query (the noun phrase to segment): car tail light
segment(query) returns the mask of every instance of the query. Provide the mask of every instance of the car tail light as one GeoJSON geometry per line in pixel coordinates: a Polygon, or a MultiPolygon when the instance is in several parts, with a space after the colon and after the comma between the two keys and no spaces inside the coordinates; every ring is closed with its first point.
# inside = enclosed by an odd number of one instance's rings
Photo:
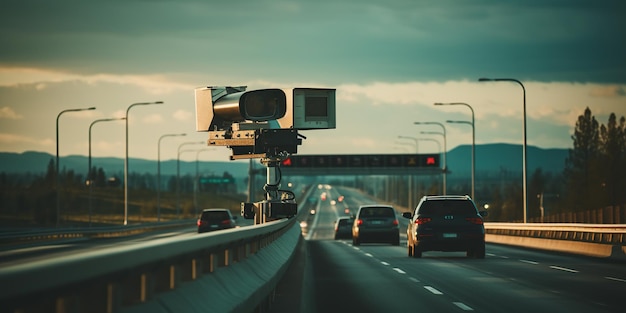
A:
{"type": "Polygon", "coordinates": [[[356,223],[358,225],[356,226],[361,226],[363,224],[363,220],[362,219],[358,219],[356,223]]]}
{"type": "Polygon", "coordinates": [[[199,219],[197,221],[197,226],[201,226],[205,224],[205,222],[199,219]]]}
{"type": "Polygon", "coordinates": [[[398,226],[399,224],[399,222],[396,218],[393,222],[394,227],[395,226],[398,226]]]}
{"type": "Polygon", "coordinates": [[[415,224],[419,225],[428,223],[429,222],[433,219],[432,218],[424,217],[420,217],[415,220],[415,224]]]}
{"type": "Polygon", "coordinates": [[[470,218],[466,218],[466,220],[473,224],[482,225],[484,223],[482,218],[474,217],[470,218]]]}

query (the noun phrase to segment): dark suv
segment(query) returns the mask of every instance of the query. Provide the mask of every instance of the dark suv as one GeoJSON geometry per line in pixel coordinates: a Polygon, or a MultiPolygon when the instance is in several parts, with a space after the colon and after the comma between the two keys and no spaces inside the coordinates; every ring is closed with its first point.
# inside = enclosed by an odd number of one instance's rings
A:
{"type": "Polygon", "coordinates": [[[393,245],[399,245],[399,223],[397,219],[395,210],[392,206],[386,205],[362,205],[358,211],[352,227],[352,233],[353,245],[356,246],[366,242],[379,243],[389,243],[393,245]]]}
{"type": "Polygon", "coordinates": [[[217,208],[215,209],[207,209],[203,210],[200,216],[197,221],[198,233],[224,229],[235,228],[236,224],[235,220],[238,216],[233,216],[230,211],[231,210],[225,209],[217,208]]]}
{"type": "Polygon", "coordinates": [[[426,196],[421,199],[414,212],[405,212],[402,216],[411,220],[407,228],[407,239],[408,255],[419,259],[424,251],[466,251],[468,257],[485,258],[485,234],[483,222],[483,217],[487,215],[486,211],[479,212],[470,196],[426,196]]]}

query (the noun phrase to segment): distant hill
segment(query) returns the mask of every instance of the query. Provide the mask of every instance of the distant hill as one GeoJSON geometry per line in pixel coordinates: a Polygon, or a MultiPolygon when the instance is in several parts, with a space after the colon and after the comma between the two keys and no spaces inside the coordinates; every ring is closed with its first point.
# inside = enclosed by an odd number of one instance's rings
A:
{"type": "MultiPolygon", "coordinates": [[[[522,145],[506,144],[501,143],[497,144],[490,144],[476,145],[476,165],[475,172],[488,172],[499,171],[503,169],[514,172],[522,172],[522,145]]],[[[533,146],[527,146],[527,171],[530,176],[537,168],[541,168],[544,173],[550,172],[557,173],[562,173],[564,169],[566,159],[569,154],[569,149],[544,149],[533,146]]],[[[447,164],[450,171],[459,175],[471,175],[471,145],[463,145],[455,148],[448,152],[447,157],[447,164]]]]}
{"type": "MultiPolygon", "coordinates": [[[[511,144],[484,144],[476,146],[476,172],[498,172],[502,169],[522,173],[522,146],[511,144]]],[[[55,159],[54,155],[38,152],[10,153],[0,152],[0,172],[11,173],[45,173],[49,161],[55,159]]],[[[544,172],[562,173],[568,153],[568,149],[544,149],[532,146],[527,146],[527,167],[529,176],[539,167],[544,172]]],[[[248,177],[248,160],[240,161],[211,162],[199,161],[198,168],[204,174],[212,174],[221,176],[225,171],[236,177],[248,177]]],[[[470,176],[471,170],[471,145],[464,145],[453,148],[447,155],[447,164],[451,174],[457,176],[470,176]]],[[[92,166],[103,168],[106,174],[123,176],[124,164],[124,159],[95,157],[92,161],[92,166]]],[[[88,162],[88,157],[75,155],[60,158],[60,168],[70,169],[83,175],[87,172],[88,162]]],[[[131,173],[157,173],[157,161],[151,160],[129,158],[129,168],[131,173]]],[[[165,176],[176,175],[177,164],[176,160],[161,161],[161,174],[165,176]]],[[[195,176],[196,162],[180,161],[180,175],[190,174],[195,176]]],[[[255,166],[260,167],[257,161],[255,166]]]]}
{"type": "MultiPolygon", "coordinates": [[[[50,160],[55,160],[56,156],[46,153],[29,151],[22,153],[12,153],[0,152],[0,172],[9,173],[45,173],[50,160]]],[[[198,161],[198,168],[201,173],[221,176],[225,171],[236,177],[247,177],[248,173],[248,162],[237,161],[227,162],[216,162],[198,161]]],[[[109,175],[118,175],[122,176],[124,172],[124,158],[112,158],[92,157],[92,167],[102,168],[109,175]]],[[[88,156],[73,156],[60,157],[60,167],[68,170],[72,170],[79,174],[86,174],[88,167],[88,156]]],[[[157,161],[133,158],[129,158],[129,172],[134,173],[151,173],[156,174],[158,169],[157,161]]],[[[161,163],[161,174],[165,176],[177,174],[177,160],[163,160],[161,163]]],[[[191,174],[195,176],[196,170],[196,162],[180,161],[180,171],[181,175],[191,174]]]]}

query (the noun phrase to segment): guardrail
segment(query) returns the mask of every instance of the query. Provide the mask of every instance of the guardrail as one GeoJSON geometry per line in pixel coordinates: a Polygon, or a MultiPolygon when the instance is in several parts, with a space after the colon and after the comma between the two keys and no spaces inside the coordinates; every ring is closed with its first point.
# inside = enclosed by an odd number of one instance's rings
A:
{"type": "Polygon", "coordinates": [[[186,226],[194,226],[197,219],[187,219],[185,220],[179,220],[138,224],[134,225],[102,226],[95,227],[53,228],[33,229],[23,230],[19,229],[2,231],[0,233],[0,244],[16,244],[28,242],[46,241],[77,238],[106,238],[127,236],[159,230],[163,229],[178,228],[186,226]]]}
{"type": "MultiPolygon", "coordinates": [[[[199,234],[185,238],[165,238],[134,245],[104,249],[94,252],[0,268],[0,301],[3,312],[119,312],[191,312],[200,307],[207,311],[250,312],[267,305],[269,297],[288,265],[302,237],[296,219],[292,218],[242,228],[199,234]]],[[[603,257],[625,257],[624,240],[626,236],[626,225],[586,224],[546,224],[496,223],[485,223],[488,242],[500,243],[603,257]]],[[[140,231],[144,226],[130,227],[114,227],[100,234],[95,230],[60,231],[65,234],[73,233],[77,236],[100,236],[104,233],[114,234],[118,231],[140,231]]],[[[38,236],[59,236],[59,230],[54,230],[47,234],[42,233],[38,236]]],[[[10,237],[5,233],[2,237],[15,239],[23,234],[14,233],[10,237]]],[[[174,223],[160,227],[175,227],[174,223]]]]}
{"type": "Polygon", "coordinates": [[[206,311],[219,311],[250,312],[260,306],[266,305],[267,299],[285,270],[301,238],[300,228],[293,218],[252,226],[194,235],[187,238],[165,238],[132,245],[104,249],[92,252],[0,268],[0,284],[3,290],[0,294],[1,311],[16,312],[130,312],[134,310],[156,312],[189,312],[189,306],[205,306],[206,311]],[[200,284],[201,288],[190,287],[200,284]]]}
{"type": "Polygon", "coordinates": [[[518,223],[499,223],[489,222],[485,224],[486,232],[492,234],[538,238],[579,241],[609,244],[624,244],[626,237],[626,224],[586,224],[564,223],[528,223],[524,224],[518,223]]]}
{"type": "Polygon", "coordinates": [[[489,222],[485,224],[486,240],[490,242],[521,246],[525,247],[552,250],[556,251],[625,260],[626,256],[626,224],[586,224],[564,223],[499,223],[489,222]]]}

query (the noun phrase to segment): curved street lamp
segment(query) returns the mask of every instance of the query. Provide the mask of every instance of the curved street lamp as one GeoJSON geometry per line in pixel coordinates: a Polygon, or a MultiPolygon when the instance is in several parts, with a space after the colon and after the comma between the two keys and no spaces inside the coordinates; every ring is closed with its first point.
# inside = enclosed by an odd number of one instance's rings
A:
{"type": "Polygon", "coordinates": [[[215,149],[211,149],[207,148],[205,149],[200,149],[196,151],[196,174],[194,186],[194,202],[195,214],[197,215],[199,214],[198,205],[198,199],[197,195],[199,187],[199,157],[200,153],[210,151],[215,151],[215,149]]]}
{"type": "MultiPolygon", "coordinates": [[[[409,209],[413,208],[412,203],[413,205],[413,175],[409,175],[408,178],[408,204],[409,209]]],[[[418,138],[406,136],[401,136],[401,135],[397,137],[400,139],[404,139],[413,140],[415,144],[415,152],[417,155],[419,150],[418,145],[418,138]]]]}
{"type": "Polygon", "coordinates": [[[95,110],[97,107],[88,107],[90,108],[67,109],[62,111],[57,115],[56,120],[56,227],[59,227],[60,223],[60,191],[59,158],[59,120],[61,115],[67,112],[74,112],[90,110],[95,110]]]}
{"type": "Polygon", "coordinates": [[[472,195],[472,199],[476,200],[475,199],[475,188],[474,190],[475,182],[475,116],[473,108],[469,104],[461,102],[453,102],[449,103],[435,103],[433,104],[437,106],[446,105],[462,105],[467,107],[470,109],[472,116],[471,124],[472,128],[472,164],[471,171],[472,189],[471,193],[472,195]]]}
{"type": "Polygon", "coordinates": [[[128,146],[128,125],[129,117],[128,119],[130,109],[135,106],[161,104],[164,102],[162,101],[157,101],[153,102],[148,102],[134,103],[127,107],[125,118],[126,122],[125,129],[125,151],[124,174],[124,218],[123,225],[127,225],[128,221],[128,164],[129,160],[128,151],[129,151],[128,146]]]}
{"type": "Polygon", "coordinates": [[[398,136],[399,139],[406,139],[411,140],[415,142],[415,153],[417,154],[419,153],[418,142],[418,138],[405,136],[398,136]]]}
{"type": "Polygon", "coordinates": [[[89,129],[89,140],[88,148],[89,152],[88,159],[88,167],[87,176],[89,187],[89,225],[91,228],[92,222],[92,199],[93,179],[91,174],[92,166],[92,128],[96,123],[120,120],[126,120],[125,116],[120,118],[111,118],[99,119],[95,120],[90,124],[89,129]]]}
{"type": "Polygon", "coordinates": [[[443,162],[443,195],[447,195],[447,189],[446,174],[448,170],[446,161],[447,157],[447,147],[446,130],[445,126],[441,123],[437,122],[414,122],[415,125],[439,125],[443,130],[444,145],[443,162]]]}
{"type": "MultiPolygon", "coordinates": [[[[471,179],[471,196],[474,201],[475,201],[475,150],[475,138],[473,135],[472,142],[472,148],[471,179]]],[[[474,135],[474,126],[473,122],[463,121],[456,121],[448,120],[447,123],[467,124],[471,126],[473,128],[472,129],[474,135]]]]}
{"type": "Polygon", "coordinates": [[[524,86],[521,81],[511,78],[479,78],[478,82],[488,82],[492,81],[499,82],[503,81],[514,82],[518,84],[522,87],[523,95],[523,154],[522,158],[523,168],[523,222],[527,223],[527,164],[527,150],[526,113],[526,91],[524,86]]]}
{"type": "Polygon", "coordinates": [[[161,209],[160,200],[161,178],[161,173],[160,154],[161,140],[166,137],[187,136],[185,135],[187,134],[184,133],[180,134],[166,134],[159,137],[158,144],[157,165],[157,222],[160,222],[160,213],[161,209]]]}
{"type": "Polygon", "coordinates": [[[206,144],[206,142],[204,141],[199,141],[197,142],[185,142],[180,144],[178,148],[177,161],[177,186],[176,190],[177,196],[177,208],[176,206],[177,214],[177,219],[180,218],[180,207],[181,209],[180,200],[180,156],[182,152],[191,151],[195,151],[193,150],[188,150],[180,151],[183,146],[189,145],[206,144]]]}

